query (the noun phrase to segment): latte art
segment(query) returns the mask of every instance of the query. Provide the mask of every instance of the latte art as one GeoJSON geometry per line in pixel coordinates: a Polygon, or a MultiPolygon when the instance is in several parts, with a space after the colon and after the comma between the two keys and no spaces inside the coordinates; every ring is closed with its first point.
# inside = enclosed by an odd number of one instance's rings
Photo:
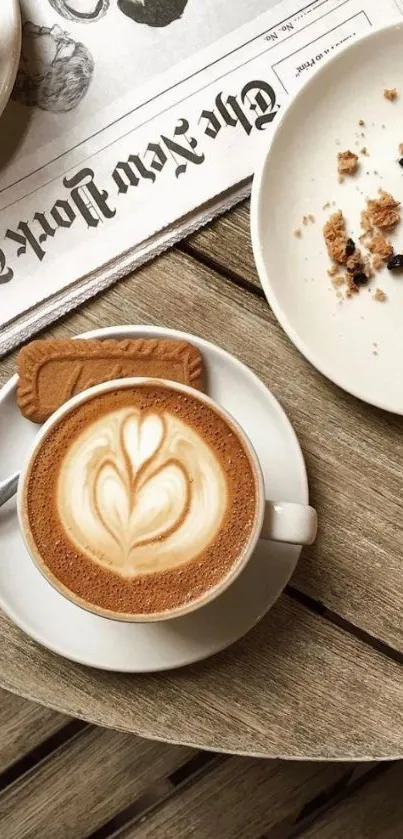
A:
{"type": "Polygon", "coordinates": [[[65,455],[60,470],[57,489],[57,509],[60,520],[69,538],[79,551],[99,564],[127,577],[175,568],[203,552],[216,536],[221,527],[228,503],[227,481],[222,466],[213,450],[195,429],[172,413],[143,412],[137,407],[125,407],[106,414],[86,427],[74,440],[65,455]]]}

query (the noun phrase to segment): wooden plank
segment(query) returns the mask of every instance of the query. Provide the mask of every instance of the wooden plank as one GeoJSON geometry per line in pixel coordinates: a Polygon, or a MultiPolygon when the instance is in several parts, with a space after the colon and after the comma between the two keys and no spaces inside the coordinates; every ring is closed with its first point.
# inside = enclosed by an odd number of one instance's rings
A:
{"type": "MultiPolygon", "coordinates": [[[[231,650],[205,663],[168,676],[128,678],[82,670],[38,648],[3,619],[0,625],[4,640],[0,678],[2,685],[72,714],[146,735],[191,743],[209,748],[269,756],[296,756],[356,758],[398,756],[402,751],[401,673],[398,665],[285,597],[262,624],[231,650]]],[[[167,255],[125,280],[63,321],[47,334],[68,335],[107,324],[150,322],[193,331],[223,346],[249,364],[273,390],[288,411],[303,444],[321,524],[318,545],[304,553],[293,583],[354,623],[400,650],[402,646],[401,611],[403,576],[401,572],[403,442],[399,418],[377,412],[351,398],[323,379],[291,346],[263,301],[178,252],[167,255]]],[[[11,357],[1,365],[3,380],[15,365],[11,357]]]]}
{"type": "Polygon", "coordinates": [[[335,806],[303,833],[303,839],[339,839],[344,836],[353,839],[399,839],[403,834],[403,799],[402,795],[403,779],[403,763],[399,763],[390,768],[353,795],[335,806]]]}
{"type": "Polygon", "coordinates": [[[136,823],[120,832],[115,839],[188,839],[192,836],[202,839],[217,837],[221,839],[257,839],[264,832],[286,823],[292,825],[304,805],[345,775],[347,766],[331,764],[324,766],[319,764],[285,763],[237,758],[231,758],[223,764],[216,766],[184,789],[180,789],[164,804],[151,813],[141,824],[136,823]]]}
{"type": "MultiPolygon", "coordinates": [[[[102,325],[143,322],[157,323],[192,331],[221,345],[249,365],[273,391],[285,408],[299,436],[307,462],[313,502],[318,508],[320,527],[317,545],[304,551],[292,584],[347,620],[402,652],[403,648],[401,613],[403,590],[401,547],[403,543],[403,500],[401,490],[403,475],[403,441],[400,418],[376,410],[344,393],[322,377],[292,346],[276,322],[264,300],[242,289],[180,253],[172,252],[128,278],[48,332],[60,336],[73,334],[102,325]]],[[[2,380],[15,368],[15,356],[0,363],[2,380]]]]}
{"type": "Polygon", "coordinates": [[[254,261],[250,235],[250,201],[248,200],[221,216],[210,225],[193,234],[186,242],[184,247],[193,253],[209,260],[225,273],[229,271],[235,276],[244,279],[261,290],[257,272],[254,261]]]}
{"type": "Polygon", "coordinates": [[[160,780],[184,763],[192,754],[189,749],[152,743],[121,733],[92,728],[86,730],[64,746],[33,770],[0,794],[0,813],[1,835],[10,839],[55,839],[56,835],[68,839],[77,839],[88,835],[160,780]]]}
{"type": "Polygon", "coordinates": [[[188,744],[213,750],[269,757],[309,757],[313,759],[378,759],[402,754],[403,711],[401,697],[401,667],[310,611],[287,596],[283,597],[254,630],[226,651],[194,666],[163,674],[123,676],[81,667],[54,655],[30,641],[4,618],[0,622],[2,646],[1,682],[44,703],[99,724],[131,731],[143,736],[188,744]]]}
{"type": "Polygon", "coordinates": [[[58,731],[69,722],[69,717],[57,713],[7,692],[1,690],[0,695],[0,773],[9,767],[58,731]]]}

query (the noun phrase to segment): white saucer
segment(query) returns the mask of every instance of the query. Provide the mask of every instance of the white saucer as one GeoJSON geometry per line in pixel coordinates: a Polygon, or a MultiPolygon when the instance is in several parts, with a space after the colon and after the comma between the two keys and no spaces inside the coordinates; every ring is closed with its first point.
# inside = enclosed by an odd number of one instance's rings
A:
{"type": "MultiPolygon", "coordinates": [[[[399,165],[399,144],[403,142],[403,25],[392,24],[354,43],[324,66],[301,90],[282,117],[266,155],[255,176],[252,192],[251,223],[254,254],[261,282],[272,310],[292,341],[311,363],[338,385],[359,398],[384,409],[403,414],[402,337],[403,307],[403,278],[383,269],[371,282],[371,289],[364,288],[349,300],[339,301],[327,273],[329,262],[322,234],[323,223],[335,209],[341,208],[351,225],[351,234],[356,241],[360,233],[360,213],[367,197],[376,197],[381,186],[403,203],[403,170],[399,165]],[[360,172],[338,184],[336,152],[350,149],[357,153],[365,145],[370,156],[360,156],[360,172]],[[399,98],[393,103],[383,97],[384,88],[399,89],[399,98]],[[373,301],[372,295],[376,287],[383,289],[389,298],[383,303],[373,301]],[[303,226],[302,217],[313,213],[317,222],[303,226]],[[302,238],[292,235],[295,228],[301,228],[302,238]],[[335,201],[328,209],[322,205],[335,201]]],[[[403,252],[403,226],[402,222],[391,237],[399,252],[403,252]]]]}
{"type": "Polygon", "coordinates": [[[0,116],[9,98],[15,79],[20,55],[21,37],[21,22],[19,8],[17,0],[1,0],[0,7],[0,116]]]}
{"type": "MultiPolygon", "coordinates": [[[[65,657],[89,666],[116,671],[147,672],[179,667],[204,658],[226,647],[247,632],[271,607],[289,580],[300,555],[300,547],[272,544],[269,548],[261,543],[243,573],[223,595],[202,609],[185,617],[159,623],[143,624],[119,623],[90,614],[69,602],[47,583],[28,556],[18,529],[15,499],[0,509],[0,607],[21,629],[41,644],[65,657]]],[[[210,343],[186,334],[161,328],[130,326],[97,330],[82,336],[90,338],[167,337],[188,339],[202,350],[206,362],[210,395],[236,418],[248,434],[261,461],[268,499],[308,503],[308,488],[304,460],[295,434],[285,414],[273,396],[253,373],[236,359],[210,343]]],[[[0,392],[0,437],[1,479],[19,469],[37,427],[22,417],[16,405],[16,375],[0,392]]]]}

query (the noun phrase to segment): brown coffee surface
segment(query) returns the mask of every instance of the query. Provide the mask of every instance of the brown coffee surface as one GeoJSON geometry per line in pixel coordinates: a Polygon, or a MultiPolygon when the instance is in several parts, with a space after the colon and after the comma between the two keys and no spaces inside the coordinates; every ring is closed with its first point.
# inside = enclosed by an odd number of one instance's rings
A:
{"type": "Polygon", "coordinates": [[[239,437],[217,412],[192,396],[151,383],[135,388],[127,388],[97,395],[65,416],[51,431],[40,447],[32,464],[25,489],[25,511],[29,541],[37,560],[51,580],[65,588],[86,605],[129,616],[169,611],[196,600],[226,577],[248,543],[255,524],[256,513],[257,479],[251,461],[239,437]],[[211,448],[222,466],[227,481],[228,503],[219,532],[202,553],[182,565],[166,570],[126,577],[98,564],[77,549],[66,533],[59,515],[57,500],[57,487],[62,463],[73,442],[100,417],[120,409],[134,406],[143,412],[154,411],[175,415],[194,429],[211,448]]]}

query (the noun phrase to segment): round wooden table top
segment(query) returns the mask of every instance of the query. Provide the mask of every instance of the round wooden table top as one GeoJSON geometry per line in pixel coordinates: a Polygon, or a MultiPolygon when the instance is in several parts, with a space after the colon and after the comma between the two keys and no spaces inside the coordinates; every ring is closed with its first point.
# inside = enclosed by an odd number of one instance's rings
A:
{"type": "MultiPolygon", "coordinates": [[[[63,659],[36,645],[1,614],[0,686],[68,714],[109,727],[134,732],[145,737],[221,751],[268,757],[335,759],[383,759],[403,756],[402,620],[403,584],[403,447],[403,420],[362,404],[330,384],[299,355],[276,323],[259,287],[250,251],[247,205],[242,206],[174,250],[124,280],[45,333],[49,336],[70,336],[93,328],[124,323],[152,323],[193,332],[224,347],[250,366],[282,402],[298,434],[308,466],[312,500],[319,512],[320,530],[316,545],[304,551],[291,584],[270,613],[243,639],[224,652],[196,665],[162,674],[130,676],[92,670],[63,659]]],[[[0,361],[1,384],[15,371],[15,353],[0,361]]]]}

